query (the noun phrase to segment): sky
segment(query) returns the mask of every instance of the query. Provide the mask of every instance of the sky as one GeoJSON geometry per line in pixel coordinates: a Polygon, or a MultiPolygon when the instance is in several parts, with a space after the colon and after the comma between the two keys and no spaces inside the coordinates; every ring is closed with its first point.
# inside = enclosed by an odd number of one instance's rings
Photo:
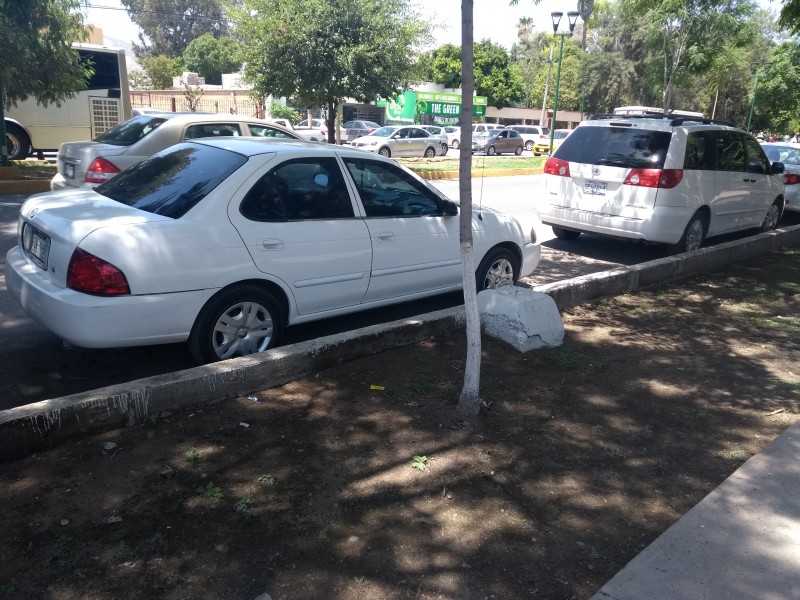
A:
{"type": "MultiPolygon", "coordinates": [[[[565,13],[561,25],[562,31],[567,28],[566,12],[577,8],[577,0],[568,3],[564,0],[544,0],[537,6],[530,0],[520,0],[516,6],[510,7],[507,0],[474,0],[474,38],[476,42],[486,38],[509,49],[517,38],[517,24],[522,17],[531,17],[534,21],[534,30],[552,31],[551,12],[558,11],[565,13]]],[[[101,27],[106,37],[127,42],[138,41],[138,29],[131,21],[118,0],[91,0],[86,22],[101,27]]],[[[417,6],[422,16],[435,25],[436,46],[448,43],[460,46],[460,22],[461,0],[417,0],[417,6]]],[[[758,0],[761,6],[779,10],[781,4],[776,0],[758,0]]]]}

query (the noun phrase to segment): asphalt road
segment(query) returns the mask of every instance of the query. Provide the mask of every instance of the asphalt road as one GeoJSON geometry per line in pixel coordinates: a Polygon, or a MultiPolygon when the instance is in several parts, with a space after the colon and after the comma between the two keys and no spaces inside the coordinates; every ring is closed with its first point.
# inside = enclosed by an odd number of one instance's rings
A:
{"type": "MultiPolygon", "coordinates": [[[[17,215],[24,196],[0,196],[0,349],[0,410],[29,403],[192,367],[193,363],[184,344],[98,350],[65,347],[59,339],[25,315],[7,294],[4,279],[6,251],[16,243],[17,215]]],[[[624,265],[635,264],[664,256],[663,249],[585,235],[574,241],[553,239],[551,229],[540,224],[535,227],[543,248],[543,260],[529,283],[537,285],[624,265]]],[[[461,301],[459,292],[289,328],[284,342],[291,343],[454,306],[461,301]]],[[[473,200],[475,204],[496,207],[515,215],[524,225],[538,222],[532,201],[541,190],[541,176],[515,176],[473,180],[473,200]]],[[[436,181],[435,185],[453,199],[458,199],[458,183],[454,181],[436,181]]]]}

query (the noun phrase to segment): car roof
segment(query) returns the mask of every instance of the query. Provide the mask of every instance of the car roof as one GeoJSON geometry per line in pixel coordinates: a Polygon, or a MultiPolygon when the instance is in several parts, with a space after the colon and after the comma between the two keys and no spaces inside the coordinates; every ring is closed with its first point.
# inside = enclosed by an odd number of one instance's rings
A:
{"type": "Polygon", "coordinates": [[[199,138],[184,143],[198,144],[232,151],[250,157],[271,153],[281,154],[294,153],[304,156],[343,156],[382,161],[397,164],[390,159],[386,159],[371,152],[345,146],[332,145],[327,143],[293,139],[250,137],[241,137],[227,137],[199,138]]]}
{"type": "Polygon", "coordinates": [[[254,122],[272,125],[277,125],[274,122],[254,117],[249,117],[241,115],[234,115],[218,113],[182,112],[176,112],[174,113],[165,113],[142,115],[148,117],[160,119],[165,119],[172,122],[181,123],[185,122],[202,123],[212,122],[217,123],[229,123],[254,122]]]}
{"type": "Polygon", "coordinates": [[[747,133],[730,122],[722,120],[676,115],[631,115],[597,114],[589,116],[589,119],[578,124],[579,127],[586,125],[600,126],[615,123],[625,122],[638,127],[667,131],[671,130],[677,127],[692,128],[700,128],[708,130],[729,130],[747,133]]]}

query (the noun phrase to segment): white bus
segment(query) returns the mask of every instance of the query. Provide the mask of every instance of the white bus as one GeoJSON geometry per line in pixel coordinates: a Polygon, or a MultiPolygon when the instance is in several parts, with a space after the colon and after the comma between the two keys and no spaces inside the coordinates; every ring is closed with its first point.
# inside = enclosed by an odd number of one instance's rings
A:
{"type": "Polygon", "coordinates": [[[23,159],[32,153],[57,150],[62,142],[89,140],[130,117],[131,109],[127,70],[124,50],[97,45],[83,44],[73,44],[82,59],[92,64],[95,73],[89,78],[85,88],[62,102],[60,107],[53,104],[44,107],[31,98],[18,103],[5,112],[6,143],[9,159],[23,159]]]}

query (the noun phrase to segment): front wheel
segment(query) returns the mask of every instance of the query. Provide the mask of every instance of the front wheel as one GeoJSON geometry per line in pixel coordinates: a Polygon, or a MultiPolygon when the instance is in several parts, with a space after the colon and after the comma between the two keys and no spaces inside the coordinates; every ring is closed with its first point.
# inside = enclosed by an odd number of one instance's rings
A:
{"type": "Polygon", "coordinates": [[[430,147],[427,147],[424,153],[424,157],[427,158],[431,158],[435,157],[435,152],[434,148],[430,147]]]}
{"type": "Polygon", "coordinates": [[[553,233],[558,239],[569,240],[574,240],[578,238],[582,232],[569,229],[562,228],[560,227],[552,226],[553,233]]]}
{"type": "Polygon", "coordinates": [[[509,249],[499,248],[488,253],[481,262],[476,273],[476,287],[478,292],[488,289],[493,289],[505,285],[513,285],[519,277],[517,259],[509,249]]]}
{"type": "Polygon", "coordinates": [[[284,318],[278,304],[273,295],[256,285],[242,285],[221,292],[207,303],[200,312],[191,331],[188,343],[189,350],[193,358],[201,364],[262,352],[277,345],[283,332],[284,318]]]}
{"type": "Polygon", "coordinates": [[[681,238],[677,243],[669,247],[669,254],[675,254],[687,252],[699,249],[703,244],[707,230],[707,220],[704,214],[700,213],[695,213],[692,217],[687,225],[681,238]]]}
{"type": "Polygon", "coordinates": [[[782,213],[782,202],[777,198],[770,206],[761,227],[761,231],[764,232],[770,231],[776,229],[782,213]]]}
{"type": "Polygon", "coordinates": [[[530,151],[533,149],[533,142],[531,141],[529,141],[525,143],[525,150],[530,151]]]}
{"type": "Polygon", "coordinates": [[[388,158],[391,157],[391,152],[389,148],[387,147],[381,147],[378,153],[380,154],[380,155],[388,158]]]}

